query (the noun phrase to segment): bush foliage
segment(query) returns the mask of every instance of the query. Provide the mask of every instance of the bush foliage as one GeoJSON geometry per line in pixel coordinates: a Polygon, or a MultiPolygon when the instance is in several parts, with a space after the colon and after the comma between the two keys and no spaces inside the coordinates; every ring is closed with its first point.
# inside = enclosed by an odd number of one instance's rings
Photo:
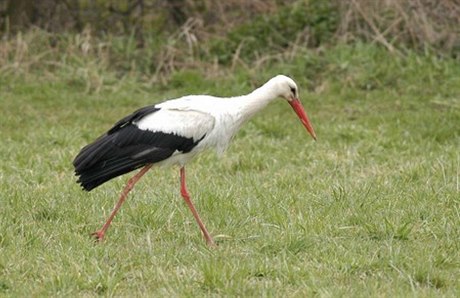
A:
{"type": "Polygon", "coordinates": [[[78,76],[89,77],[99,85],[98,72],[108,68],[118,77],[135,74],[147,82],[168,80],[171,74],[177,70],[198,68],[213,74],[229,67],[233,71],[237,65],[256,70],[263,65],[276,61],[292,59],[298,52],[308,48],[320,49],[339,43],[369,42],[378,44],[399,56],[407,54],[407,50],[430,51],[442,56],[458,57],[460,50],[460,5],[454,0],[375,1],[361,0],[344,1],[334,0],[247,1],[233,0],[224,3],[205,0],[199,1],[177,0],[71,1],[46,0],[42,1],[10,0],[3,3],[0,25],[3,32],[0,48],[1,76],[10,73],[26,73],[35,69],[48,71],[51,76],[56,68],[73,72],[78,76]]]}

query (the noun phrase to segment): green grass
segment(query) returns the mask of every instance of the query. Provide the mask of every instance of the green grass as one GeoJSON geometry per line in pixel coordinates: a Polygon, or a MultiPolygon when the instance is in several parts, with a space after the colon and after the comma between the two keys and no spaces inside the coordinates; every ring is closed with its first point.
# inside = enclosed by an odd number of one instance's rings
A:
{"type": "Polygon", "coordinates": [[[238,70],[236,76],[207,80],[200,73],[183,72],[172,78],[173,88],[149,86],[130,79],[104,86],[97,92],[86,88],[84,81],[72,80],[72,74],[51,80],[32,75],[1,76],[0,89],[1,118],[0,177],[0,296],[204,296],[260,296],[297,297],[314,296],[458,296],[460,291],[460,64],[454,60],[441,60],[432,55],[409,54],[400,59],[372,45],[337,46],[318,54],[310,52],[300,53],[292,60],[251,71],[238,70]],[[110,212],[127,177],[118,178],[89,193],[81,191],[76,183],[71,162],[81,147],[94,139],[121,117],[141,106],[188,93],[241,94],[279,72],[292,75],[300,85],[301,97],[318,135],[318,142],[313,142],[288,106],[282,101],[274,103],[243,128],[221,161],[211,153],[203,155],[188,166],[188,185],[196,206],[220,246],[216,249],[207,249],[192,216],[180,197],[177,168],[152,170],[135,188],[109,230],[105,243],[95,244],[88,234],[99,228],[110,212]]]}

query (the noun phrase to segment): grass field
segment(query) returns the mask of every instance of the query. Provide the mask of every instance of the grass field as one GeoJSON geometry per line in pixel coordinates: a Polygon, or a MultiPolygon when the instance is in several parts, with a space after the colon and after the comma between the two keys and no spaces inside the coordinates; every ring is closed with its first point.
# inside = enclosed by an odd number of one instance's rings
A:
{"type": "Polygon", "coordinates": [[[434,55],[407,53],[405,57],[394,56],[374,46],[336,46],[321,53],[302,52],[291,60],[254,70],[239,69],[233,76],[212,76],[191,71],[176,73],[169,86],[154,86],[131,79],[106,83],[96,92],[67,72],[50,79],[36,75],[4,75],[0,77],[1,130],[0,165],[0,296],[176,296],[276,296],[281,297],[342,296],[357,297],[380,296],[454,297],[460,295],[460,66],[459,60],[439,59],[434,55]],[[302,99],[319,138],[314,143],[288,105],[281,101],[271,105],[242,129],[222,160],[211,153],[201,156],[188,166],[188,186],[196,205],[209,229],[219,244],[217,249],[207,249],[192,216],[180,197],[177,168],[152,170],[135,188],[109,230],[105,243],[95,244],[89,235],[99,228],[110,212],[128,176],[118,178],[89,193],[81,191],[76,183],[71,162],[81,147],[96,138],[121,117],[139,107],[189,93],[235,95],[245,93],[279,72],[291,75],[299,85],[302,99]]]}

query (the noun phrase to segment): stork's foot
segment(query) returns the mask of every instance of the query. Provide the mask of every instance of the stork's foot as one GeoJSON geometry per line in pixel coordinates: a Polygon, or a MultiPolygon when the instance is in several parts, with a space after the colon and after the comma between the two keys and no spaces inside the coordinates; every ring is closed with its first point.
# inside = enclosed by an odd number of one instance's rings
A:
{"type": "Polygon", "coordinates": [[[102,242],[104,238],[104,231],[100,230],[98,231],[97,231],[91,234],[92,237],[98,242],[102,242]]]}
{"type": "Polygon", "coordinates": [[[216,248],[219,246],[213,241],[212,237],[211,239],[206,239],[206,243],[208,247],[212,248],[216,248]]]}

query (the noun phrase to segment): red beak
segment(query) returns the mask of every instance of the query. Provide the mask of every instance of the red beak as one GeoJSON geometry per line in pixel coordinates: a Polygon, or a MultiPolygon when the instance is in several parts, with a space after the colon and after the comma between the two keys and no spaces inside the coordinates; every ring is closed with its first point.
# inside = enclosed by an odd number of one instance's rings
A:
{"type": "Polygon", "coordinates": [[[316,135],[309,119],[299,99],[295,98],[294,100],[290,101],[288,101],[291,106],[294,110],[300,119],[302,123],[313,138],[316,142],[316,135]]]}

